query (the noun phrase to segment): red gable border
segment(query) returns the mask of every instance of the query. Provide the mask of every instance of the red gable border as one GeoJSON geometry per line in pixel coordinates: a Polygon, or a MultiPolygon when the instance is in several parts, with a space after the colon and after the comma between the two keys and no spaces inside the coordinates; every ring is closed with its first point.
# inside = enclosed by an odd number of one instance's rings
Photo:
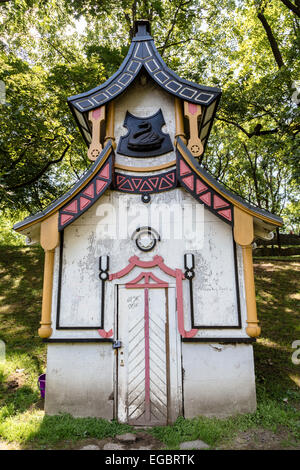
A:
{"type": "Polygon", "coordinates": [[[222,220],[228,224],[233,225],[233,205],[225,198],[221,196],[204,181],[192,168],[184,159],[177,148],[176,156],[177,164],[177,178],[181,186],[185,189],[200,203],[204,204],[206,208],[222,220]]]}
{"type": "Polygon", "coordinates": [[[115,173],[114,178],[114,189],[122,192],[138,194],[153,193],[162,192],[173,189],[177,186],[176,171],[175,169],[170,171],[155,175],[148,176],[144,176],[128,175],[119,173],[115,173]]]}
{"type": "Polygon", "coordinates": [[[61,231],[79,217],[94,204],[110,186],[113,180],[113,154],[111,153],[108,159],[104,163],[92,180],[88,182],[78,194],[59,210],[59,231],[61,231]]]}

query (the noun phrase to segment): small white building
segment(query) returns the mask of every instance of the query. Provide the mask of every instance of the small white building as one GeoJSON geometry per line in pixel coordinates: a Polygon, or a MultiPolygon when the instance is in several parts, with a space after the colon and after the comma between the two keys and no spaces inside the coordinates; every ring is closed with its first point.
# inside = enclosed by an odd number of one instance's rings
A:
{"type": "Polygon", "coordinates": [[[255,235],[267,239],[271,231],[283,223],[279,217],[251,205],[222,186],[200,164],[221,95],[220,89],[198,85],[182,79],[167,67],[155,48],[148,22],[136,21],[136,31],[129,52],[119,70],[105,84],[69,99],[70,108],[89,148],[88,157],[94,162],[74,187],[44,210],[15,225],[14,229],[41,244],[45,251],[43,302],[40,335],[48,345],[45,411],[49,414],[64,412],[77,416],[101,417],[142,426],[173,423],[179,415],[189,418],[199,415],[221,416],[254,411],[256,406],[254,366],[252,343],[260,332],[257,320],[251,246],[255,235]]]}

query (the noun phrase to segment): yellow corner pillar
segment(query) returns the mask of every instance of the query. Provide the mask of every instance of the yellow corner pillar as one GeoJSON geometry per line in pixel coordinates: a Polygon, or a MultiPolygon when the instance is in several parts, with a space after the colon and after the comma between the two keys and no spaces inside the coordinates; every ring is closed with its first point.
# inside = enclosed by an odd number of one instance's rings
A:
{"type": "Polygon", "coordinates": [[[108,141],[108,140],[112,140],[113,145],[114,149],[116,148],[115,137],[114,129],[115,127],[115,105],[113,101],[111,101],[108,105],[107,117],[106,122],[106,133],[104,143],[105,146],[108,141]]]}
{"type": "Polygon", "coordinates": [[[184,118],[183,114],[182,103],[180,99],[176,97],[175,98],[175,124],[176,128],[175,133],[175,141],[177,137],[181,137],[181,138],[186,145],[187,141],[187,140],[185,136],[184,127],[184,118]]]}
{"type": "Polygon", "coordinates": [[[38,331],[39,336],[42,338],[46,338],[50,337],[52,333],[51,322],[52,293],[53,287],[53,279],[54,263],[55,249],[59,244],[58,219],[58,212],[44,220],[41,224],[40,241],[41,245],[45,252],[44,272],[43,291],[42,308],[41,323],[40,321],[41,326],[38,331]]]}
{"type": "Polygon", "coordinates": [[[253,269],[252,248],[252,243],[254,238],[253,217],[240,209],[234,206],[234,238],[236,243],[241,246],[243,257],[244,278],[246,295],[247,315],[247,325],[246,332],[249,336],[254,338],[259,336],[261,332],[261,329],[258,324],[255,290],[254,273],[253,269]]]}

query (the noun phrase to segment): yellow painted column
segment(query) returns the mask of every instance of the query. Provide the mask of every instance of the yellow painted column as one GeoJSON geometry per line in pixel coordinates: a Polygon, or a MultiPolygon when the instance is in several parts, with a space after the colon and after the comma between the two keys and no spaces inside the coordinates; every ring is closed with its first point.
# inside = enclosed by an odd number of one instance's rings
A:
{"type": "Polygon", "coordinates": [[[176,127],[175,134],[175,140],[177,137],[181,137],[181,138],[186,145],[187,141],[187,140],[185,136],[184,127],[184,119],[183,114],[182,103],[180,99],[176,97],[175,98],[175,123],[176,127]]]}
{"type": "Polygon", "coordinates": [[[106,133],[104,142],[104,146],[111,138],[113,144],[114,149],[116,147],[115,138],[114,128],[115,120],[115,105],[113,101],[111,101],[108,105],[107,115],[106,126],[106,133]]]}
{"type": "Polygon", "coordinates": [[[234,206],[234,238],[237,244],[241,246],[242,250],[245,288],[247,312],[247,326],[246,331],[249,336],[254,338],[259,336],[261,332],[261,329],[258,324],[259,323],[257,315],[255,288],[252,252],[252,243],[254,238],[253,217],[240,209],[234,206]]]}
{"type": "Polygon", "coordinates": [[[58,212],[41,223],[40,243],[45,252],[44,272],[43,293],[42,305],[41,326],[38,331],[39,336],[42,338],[46,338],[50,337],[52,333],[51,322],[52,295],[53,285],[54,258],[55,254],[55,249],[59,244],[58,219],[58,212]]]}

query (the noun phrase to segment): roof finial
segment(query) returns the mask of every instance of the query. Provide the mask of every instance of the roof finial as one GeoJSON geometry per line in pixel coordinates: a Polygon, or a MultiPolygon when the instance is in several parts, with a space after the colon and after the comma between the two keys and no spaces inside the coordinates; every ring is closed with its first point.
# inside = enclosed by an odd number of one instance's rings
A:
{"type": "Polygon", "coordinates": [[[146,36],[151,35],[151,29],[150,22],[147,20],[140,19],[142,20],[138,20],[134,21],[134,35],[137,36],[146,36]]]}

